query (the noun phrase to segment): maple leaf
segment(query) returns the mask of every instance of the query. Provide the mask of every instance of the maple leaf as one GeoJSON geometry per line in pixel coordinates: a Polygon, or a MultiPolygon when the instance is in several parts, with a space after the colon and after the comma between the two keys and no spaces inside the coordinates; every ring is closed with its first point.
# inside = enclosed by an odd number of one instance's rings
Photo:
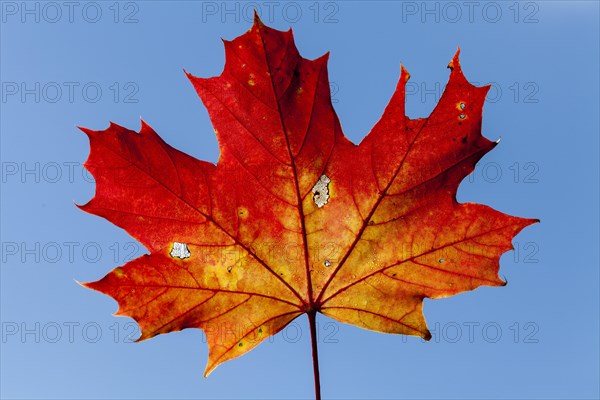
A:
{"type": "Polygon", "coordinates": [[[423,299],[446,297],[482,286],[500,286],[506,284],[498,276],[500,255],[512,248],[511,239],[522,229],[538,220],[509,216],[483,205],[456,202],[455,194],[462,179],[472,171],[477,161],[497,144],[481,136],[482,109],[488,88],[471,86],[462,73],[457,52],[450,64],[450,79],[439,102],[428,118],[412,120],[405,116],[405,86],[409,76],[402,66],[398,84],[385,113],[359,146],[345,138],[331,103],[326,55],[315,60],[302,59],[294,43],[291,30],[285,33],[265,26],[257,17],[250,31],[232,41],[225,41],[226,63],[221,76],[204,79],[187,74],[209,112],[221,150],[217,165],[196,159],[167,145],[144,121],[138,133],[112,123],[105,131],[82,130],[89,136],[91,151],[85,166],[96,178],[96,194],[82,209],[117,224],[144,245],[150,252],[112,271],[101,280],[84,285],[110,295],[120,303],[117,314],[134,318],[142,329],[140,340],[186,328],[204,329],[210,351],[205,376],[221,363],[243,354],[305,312],[313,330],[313,348],[315,359],[314,320],[317,311],[339,321],[382,332],[430,337],[422,311],[423,299]]]}

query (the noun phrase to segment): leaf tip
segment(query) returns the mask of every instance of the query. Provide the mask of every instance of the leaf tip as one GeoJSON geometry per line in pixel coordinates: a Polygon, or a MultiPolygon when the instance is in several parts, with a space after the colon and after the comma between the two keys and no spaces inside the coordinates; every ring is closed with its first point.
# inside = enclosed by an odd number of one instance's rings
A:
{"type": "Polygon", "coordinates": [[[96,282],[81,282],[75,279],[73,280],[79,285],[85,288],[93,290],[98,290],[94,287],[94,283],[96,282]]]}
{"type": "Polygon", "coordinates": [[[257,10],[258,9],[254,8],[254,13],[253,20],[254,26],[252,27],[263,27],[264,25],[261,20],[257,10]]]}
{"type": "Polygon", "coordinates": [[[84,204],[78,204],[74,202],[74,205],[82,211],[86,212],[87,213],[93,214],[89,209],[89,204],[90,204],[92,200],[91,200],[84,204]]]}
{"type": "MultiPolygon", "coordinates": [[[[161,333],[153,332],[148,333],[148,330],[143,328],[135,318],[134,319],[140,328],[141,333],[139,337],[133,341],[136,343],[142,342],[152,338],[156,336],[161,333]]],[[[131,315],[121,311],[120,307],[119,309],[119,310],[112,315],[122,317],[120,316],[133,318],[131,315]]]]}
{"type": "Polygon", "coordinates": [[[537,218],[522,218],[525,222],[523,225],[522,229],[526,227],[534,224],[541,223],[541,220],[537,218]]]}
{"type": "Polygon", "coordinates": [[[432,335],[430,331],[428,329],[425,334],[422,336],[425,341],[430,341],[432,339],[432,335]]]}
{"type": "Polygon", "coordinates": [[[401,73],[401,81],[405,83],[409,80],[411,76],[409,72],[406,69],[403,64],[400,65],[401,73]]]}
{"type": "Polygon", "coordinates": [[[140,115],[140,122],[141,126],[140,129],[139,134],[143,135],[144,134],[151,133],[155,132],[153,130],[148,123],[145,120],[144,121],[140,115]]]}
{"type": "Polygon", "coordinates": [[[112,121],[109,121],[109,127],[103,132],[113,131],[111,132],[129,131],[128,129],[121,125],[112,121]]]}
{"type": "Polygon", "coordinates": [[[212,363],[208,363],[203,374],[204,379],[205,378],[209,378],[207,377],[213,372],[216,367],[217,366],[212,363]]]}
{"type": "Polygon", "coordinates": [[[458,46],[457,50],[452,59],[449,63],[447,67],[451,69],[452,70],[456,69],[460,69],[460,64],[459,57],[461,49],[458,46]]]}
{"type": "Polygon", "coordinates": [[[82,287],[84,287],[84,288],[96,291],[103,293],[98,287],[98,283],[101,281],[87,282],[81,282],[75,279],[74,280],[75,282],[82,287]]]}
{"type": "Polygon", "coordinates": [[[88,137],[94,133],[97,131],[95,131],[85,127],[80,126],[76,126],[79,130],[86,134],[88,137]]]}
{"type": "MultiPolygon", "coordinates": [[[[198,87],[200,87],[205,79],[204,78],[200,78],[196,76],[184,69],[183,70],[186,75],[186,76],[195,89],[198,90],[198,87]]],[[[232,42],[227,41],[224,39],[222,39],[225,47],[227,48],[227,45],[232,42]]]]}

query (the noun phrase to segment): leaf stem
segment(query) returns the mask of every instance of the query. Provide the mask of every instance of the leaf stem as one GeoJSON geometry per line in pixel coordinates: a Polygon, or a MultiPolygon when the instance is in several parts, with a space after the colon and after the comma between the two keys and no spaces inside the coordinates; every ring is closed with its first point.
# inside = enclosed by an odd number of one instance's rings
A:
{"type": "Polygon", "coordinates": [[[319,371],[317,340],[316,317],[316,310],[312,310],[307,313],[309,321],[312,350],[313,368],[314,379],[315,395],[315,400],[321,400],[320,376],[319,371]]]}

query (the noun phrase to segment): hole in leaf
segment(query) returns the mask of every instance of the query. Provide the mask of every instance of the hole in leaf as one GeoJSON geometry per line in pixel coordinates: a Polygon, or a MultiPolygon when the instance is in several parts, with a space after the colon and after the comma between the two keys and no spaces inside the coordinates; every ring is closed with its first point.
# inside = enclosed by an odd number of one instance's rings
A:
{"type": "Polygon", "coordinates": [[[189,258],[191,255],[186,243],[174,242],[173,247],[170,253],[170,256],[174,258],[178,258],[183,259],[189,258]]]}
{"type": "Polygon", "coordinates": [[[313,200],[319,209],[320,208],[327,204],[329,199],[329,188],[328,186],[331,181],[329,177],[325,175],[321,175],[319,179],[315,184],[312,189],[313,196],[313,200]]]}

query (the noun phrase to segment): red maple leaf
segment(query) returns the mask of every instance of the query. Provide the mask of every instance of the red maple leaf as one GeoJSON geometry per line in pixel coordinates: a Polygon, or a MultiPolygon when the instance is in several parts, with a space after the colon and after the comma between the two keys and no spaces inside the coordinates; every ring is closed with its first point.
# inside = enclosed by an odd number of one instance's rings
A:
{"type": "Polygon", "coordinates": [[[382,332],[430,337],[422,312],[423,298],[442,298],[483,286],[500,286],[506,284],[498,276],[499,256],[511,248],[511,240],[519,231],[537,220],[508,216],[484,205],[456,202],[456,188],[480,158],[497,145],[481,135],[482,106],[489,87],[475,87],[465,79],[456,54],[450,64],[451,74],[442,98],[428,118],[412,120],[405,116],[405,85],[409,76],[403,67],[395,93],[381,118],[359,146],[345,138],[331,103],[327,69],[327,55],[312,61],[300,57],[290,32],[280,32],[264,26],[257,18],[251,30],[237,39],[225,42],[226,64],[222,75],[208,79],[187,75],[208,109],[221,149],[217,165],[195,159],[167,145],[144,121],[138,133],[112,123],[105,131],[82,130],[90,137],[91,153],[85,165],[97,181],[96,195],[81,209],[112,221],[142,243],[150,252],[109,273],[100,281],[84,284],[118,300],[118,314],[134,318],[143,330],[140,340],[186,328],[203,328],[210,348],[206,375],[222,362],[240,356],[302,314],[307,313],[311,327],[317,396],[319,389],[314,317],[318,311],[339,321],[382,332]]]}

